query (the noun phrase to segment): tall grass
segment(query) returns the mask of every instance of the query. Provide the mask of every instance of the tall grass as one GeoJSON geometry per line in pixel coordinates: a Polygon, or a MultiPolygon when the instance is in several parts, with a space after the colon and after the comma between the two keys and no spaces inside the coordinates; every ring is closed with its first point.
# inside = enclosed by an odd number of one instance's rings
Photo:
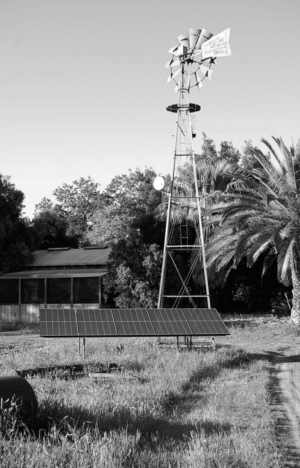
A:
{"type": "MultiPolygon", "coordinates": [[[[26,467],[102,467],[107,468],[136,467],[247,468],[280,467],[280,457],[275,446],[274,430],[268,402],[268,363],[241,349],[222,346],[210,352],[178,352],[174,349],[162,349],[157,346],[156,340],[129,339],[121,341],[125,348],[117,347],[114,341],[89,340],[87,362],[115,363],[123,366],[123,371],[112,380],[95,380],[88,377],[78,380],[66,380],[54,375],[38,376],[28,379],[35,391],[39,402],[39,409],[35,418],[27,421],[27,431],[22,430],[16,425],[15,430],[2,433],[0,441],[0,466],[17,468],[26,467]]],[[[0,361],[2,376],[10,369],[22,368],[79,361],[76,353],[77,341],[36,340],[43,347],[20,353],[15,349],[0,361]]]]}

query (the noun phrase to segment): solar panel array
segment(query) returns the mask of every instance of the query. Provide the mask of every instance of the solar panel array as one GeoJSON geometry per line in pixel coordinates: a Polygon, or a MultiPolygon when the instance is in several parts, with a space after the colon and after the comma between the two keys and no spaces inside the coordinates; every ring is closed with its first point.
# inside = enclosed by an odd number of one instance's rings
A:
{"type": "Polygon", "coordinates": [[[40,310],[40,335],[44,337],[116,337],[120,336],[124,337],[135,336],[205,336],[228,335],[230,334],[224,323],[215,309],[94,309],[54,309],[49,308],[40,310]]]}

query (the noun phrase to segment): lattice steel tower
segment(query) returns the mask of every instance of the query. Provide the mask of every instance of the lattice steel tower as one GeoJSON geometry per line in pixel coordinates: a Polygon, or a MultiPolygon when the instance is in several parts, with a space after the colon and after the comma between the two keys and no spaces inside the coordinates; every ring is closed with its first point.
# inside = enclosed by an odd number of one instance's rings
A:
{"type": "MultiPolygon", "coordinates": [[[[167,82],[173,81],[177,84],[175,89],[179,94],[178,104],[168,106],[167,110],[177,114],[177,122],[173,170],[171,185],[168,195],[168,205],[161,277],[158,302],[158,308],[166,306],[165,301],[169,307],[211,307],[205,255],[204,237],[202,221],[202,214],[203,202],[199,195],[197,172],[201,171],[199,156],[195,155],[193,148],[193,139],[196,135],[194,113],[200,111],[200,105],[189,103],[189,95],[191,88],[196,87],[201,88],[203,80],[207,77],[211,79],[212,71],[211,67],[216,62],[216,57],[231,55],[229,44],[229,29],[215,36],[205,30],[191,29],[189,34],[178,37],[179,44],[171,49],[172,59],[165,65],[172,70],[167,82]],[[202,277],[204,287],[195,294],[193,280],[194,276],[202,277]],[[166,292],[166,278],[169,285],[169,291],[166,292]],[[173,67],[180,67],[174,73],[173,67]],[[178,290],[174,291],[175,286],[178,290]]],[[[163,189],[163,181],[162,177],[157,177],[154,182],[155,189],[163,189]]]]}

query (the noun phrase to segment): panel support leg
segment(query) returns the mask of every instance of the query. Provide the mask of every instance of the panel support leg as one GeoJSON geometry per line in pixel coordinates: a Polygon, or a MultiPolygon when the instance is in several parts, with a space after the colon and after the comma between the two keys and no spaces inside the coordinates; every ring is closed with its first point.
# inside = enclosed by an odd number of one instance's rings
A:
{"type": "Polygon", "coordinates": [[[87,339],[83,338],[83,359],[85,359],[85,352],[86,344],[86,340],[87,339]]]}

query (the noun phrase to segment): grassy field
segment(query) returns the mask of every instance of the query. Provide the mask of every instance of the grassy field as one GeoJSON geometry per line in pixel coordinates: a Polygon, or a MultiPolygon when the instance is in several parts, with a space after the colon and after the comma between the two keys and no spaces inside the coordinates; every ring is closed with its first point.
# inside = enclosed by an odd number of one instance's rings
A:
{"type": "MultiPolygon", "coordinates": [[[[123,339],[121,343],[110,339],[88,339],[86,370],[93,369],[97,363],[121,365],[123,369],[112,379],[101,380],[85,377],[75,380],[67,380],[59,373],[28,378],[40,402],[38,413],[34,419],[27,421],[27,427],[19,427],[15,416],[2,410],[0,421],[0,467],[105,467],[109,468],[130,467],[261,468],[282,466],[282,455],[276,444],[274,415],[271,408],[269,352],[299,341],[296,331],[287,324],[261,324],[231,327],[231,337],[220,338],[215,350],[203,352],[179,352],[174,348],[161,348],[155,339],[123,339]]],[[[78,341],[74,339],[57,340],[40,338],[36,335],[0,336],[0,375],[9,375],[14,370],[83,362],[77,352],[78,341]]]]}

